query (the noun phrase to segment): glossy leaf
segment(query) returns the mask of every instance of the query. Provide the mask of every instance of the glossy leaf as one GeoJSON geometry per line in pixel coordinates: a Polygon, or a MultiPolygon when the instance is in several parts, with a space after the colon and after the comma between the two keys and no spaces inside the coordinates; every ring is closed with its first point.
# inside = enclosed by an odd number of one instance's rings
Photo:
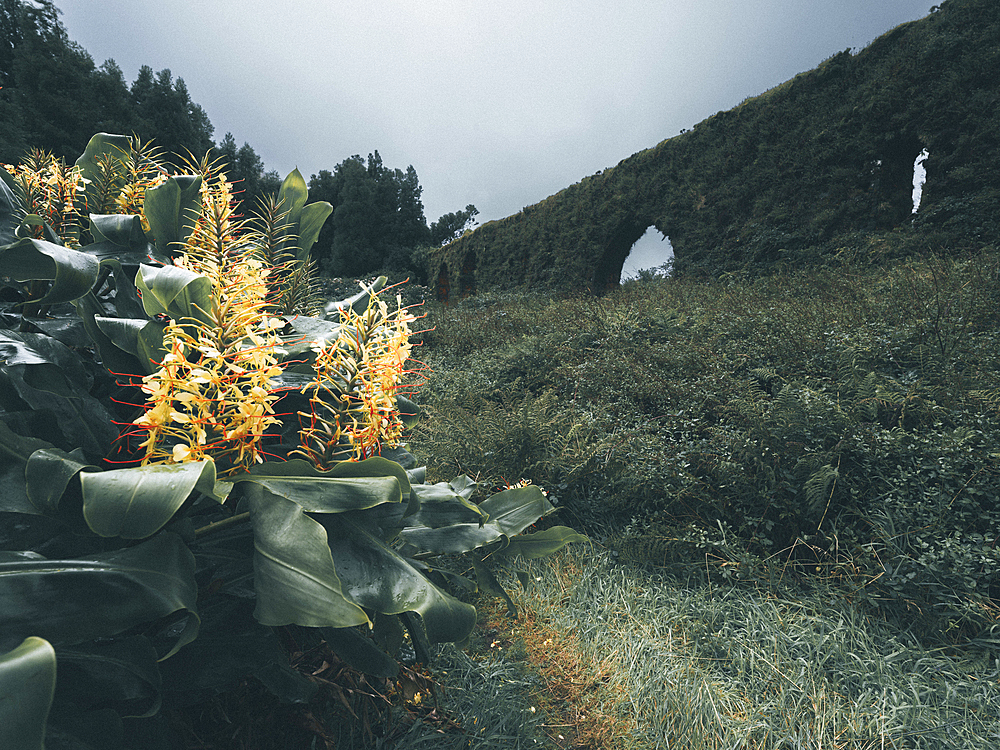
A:
{"type": "Polygon", "coordinates": [[[497,580],[493,573],[484,562],[473,557],[473,564],[478,585],[481,590],[486,593],[497,598],[503,599],[507,606],[508,615],[514,619],[518,619],[518,610],[511,597],[497,580]]]}
{"type": "Polygon", "coordinates": [[[294,624],[310,627],[348,627],[369,622],[368,617],[360,607],[345,596],[333,561],[324,527],[306,514],[298,503],[272,494],[259,484],[248,483],[246,495],[254,531],[254,564],[257,605],[254,615],[261,624],[276,626],[294,624]]]}
{"type": "Polygon", "coordinates": [[[36,637],[27,637],[21,644],[9,652],[0,654],[0,748],[7,750],[43,750],[46,724],[55,691],[56,675],[56,658],[54,649],[47,641],[36,637]]]}
{"type": "Polygon", "coordinates": [[[168,656],[193,639],[197,633],[195,563],[192,554],[175,534],[163,533],[133,547],[71,560],[42,560],[0,561],[0,649],[9,648],[30,635],[37,635],[57,645],[78,643],[112,635],[181,610],[188,610],[188,618],[168,656]]]}
{"type": "Polygon", "coordinates": [[[80,478],[83,495],[83,514],[91,530],[101,536],[137,539],[149,537],[164,526],[193,492],[197,490],[221,503],[225,500],[232,488],[230,483],[217,481],[214,462],[206,460],[200,462],[153,465],[82,474],[80,478]]]}
{"type": "Polygon", "coordinates": [[[478,527],[486,522],[487,516],[478,506],[455,492],[450,484],[442,482],[432,485],[413,485],[413,490],[420,502],[419,508],[414,515],[407,519],[410,525],[438,528],[460,524],[475,523],[478,527]]]}
{"type": "Polygon", "coordinates": [[[587,537],[566,526],[555,526],[545,530],[531,534],[521,534],[509,539],[507,546],[496,554],[507,557],[520,556],[530,560],[545,557],[554,553],[570,543],[577,542],[590,542],[587,537]]]}
{"type": "Polygon", "coordinates": [[[208,323],[212,322],[213,300],[211,282],[207,277],[177,266],[156,267],[141,265],[135,280],[136,287],[140,291],[146,313],[151,316],[165,315],[174,320],[193,319],[208,323]]]}
{"type": "Polygon", "coordinates": [[[365,528],[361,518],[348,519],[347,514],[325,515],[320,519],[326,527],[333,561],[340,576],[344,591],[349,598],[361,606],[378,613],[391,614],[415,612],[420,615],[431,642],[456,642],[465,640],[475,624],[475,608],[461,602],[437,587],[402,557],[365,528]]]}
{"type": "Polygon", "coordinates": [[[400,538],[422,551],[444,554],[460,554],[474,550],[501,539],[505,533],[494,523],[488,522],[484,524],[474,523],[465,523],[436,528],[408,525],[400,531],[400,538]]]}
{"type": "Polygon", "coordinates": [[[117,348],[134,357],[141,367],[144,373],[149,374],[156,371],[166,352],[163,346],[163,337],[166,324],[158,320],[118,318],[95,316],[94,321],[102,334],[117,348]]]}
{"type": "Polygon", "coordinates": [[[372,282],[371,286],[366,286],[362,284],[362,290],[353,296],[339,301],[328,303],[325,307],[325,314],[328,319],[338,315],[338,311],[350,308],[357,313],[361,313],[365,311],[370,303],[371,298],[384,287],[388,280],[386,276],[380,276],[372,282]]]}
{"type": "Polygon", "coordinates": [[[43,240],[24,239],[0,250],[0,276],[8,276],[20,282],[32,280],[52,280],[52,285],[44,296],[35,301],[39,303],[50,304],[72,301],[86,294],[98,279],[100,264],[99,260],[85,253],[43,240]]]}
{"type": "Polygon", "coordinates": [[[88,143],[83,154],[78,158],[75,164],[79,167],[83,177],[89,181],[85,188],[85,194],[88,204],[92,206],[96,205],[98,201],[97,189],[100,182],[101,169],[100,161],[109,158],[113,158],[120,161],[131,151],[131,141],[127,136],[104,133],[98,133],[93,136],[88,143]]]}
{"type": "Polygon", "coordinates": [[[88,709],[113,705],[120,715],[127,718],[147,718],[157,713],[161,703],[160,689],[161,681],[156,652],[149,639],[143,636],[133,636],[125,638],[60,648],[58,652],[60,700],[69,699],[77,706],[88,709]]]}
{"type": "Polygon", "coordinates": [[[26,492],[32,504],[42,513],[55,514],[58,510],[59,502],[71,480],[84,469],[98,469],[89,463],[78,449],[68,453],[56,448],[43,448],[31,453],[24,470],[26,492]]]}
{"type": "Polygon", "coordinates": [[[350,666],[372,676],[384,678],[393,678],[398,674],[399,665],[391,656],[377,646],[372,639],[363,635],[353,628],[322,628],[321,633],[332,650],[350,666]]]}
{"type": "Polygon", "coordinates": [[[218,692],[230,689],[249,674],[258,675],[283,703],[299,702],[314,695],[318,686],[288,666],[288,657],[273,629],[256,622],[252,616],[253,602],[224,596],[210,596],[200,609],[202,625],[197,639],[171,658],[160,663],[165,701],[174,708],[205,701],[218,692]],[[285,670],[285,680],[278,677],[281,670],[285,670]]]}
{"type": "Polygon", "coordinates": [[[155,241],[156,248],[162,255],[175,255],[180,245],[187,240],[193,230],[197,217],[201,212],[201,200],[200,191],[202,183],[202,176],[180,175],[168,177],[162,184],[146,189],[143,211],[155,241]]]}
{"type": "Polygon", "coordinates": [[[130,356],[121,348],[115,345],[109,336],[102,332],[95,318],[105,316],[106,310],[92,291],[73,302],[77,312],[90,339],[96,348],[99,359],[106,369],[117,374],[148,374],[149,370],[140,366],[139,361],[134,357],[130,356]]]}
{"type": "Polygon", "coordinates": [[[308,260],[310,249],[314,245],[323,226],[333,212],[333,207],[329,202],[321,201],[309,204],[304,207],[299,218],[298,238],[298,260],[303,262],[308,260]]]}
{"type": "MultiPolygon", "coordinates": [[[[400,536],[408,543],[421,550],[444,554],[456,554],[470,551],[507,537],[513,537],[545,515],[555,510],[538,487],[530,486],[506,490],[493,496],[479,505],[480,511],[485,511],[488,520],[484,523],[455,523],[434,528],[416,521],[421,516],[419,511],[400,532],[400,536]]],[[[468,478],[459,478],[449,485],[453,491],[456,485],[463,492],[471,490],[468,478]]]]}
{"type": "Polygon", "coordinates": [[[78,359],[66,346],[46,335],[0,329],[0,366],[9,367],[24,366],[21,378],[32,388],[71,398],[84,395],[89,384],[87,376],[78,359]]]}
{"type": "Polygon", "coordinates": [[[293,501],[306,511],[324,513],[336,513],[370,508],[383,503],[400,503],[402,499],[401,489],[395,477],[324,478],[316,477],[255,477],[252,481],[262,486],[271,494],[293,501]]]}
{"type": "Polygon", "coordinates": [[[3,169],[0,173],[0,248],[17,241],[15,232],[18,224],[17,215],[18,200],[11,187],[7,182],[12,177],[3,169]]]}
{"type": "Polygon", "coordinates": [[[25,483],[25,474],[27,463],[33,453],[41,449],[52,449],[52,444],[34,437],[25,437],[14,432],[4,422],[0,420],[0,512],[31,514],[39,514],[39,509],[29,500],[25,483]]]}
{"type": "Polygon", "coordinates": [[[108,215],[90,214],[90,227],[95,243],[112,243],[122,249],[127,250],[134,250],[139,249],[145,251],[148,244],[140,215],[112,214],[108,215]]]}
{"type": "Polygon", "coordinates": [[[495,524],[505,535],[512,537],[519,533],[542,517],[555,511],[555,507],[551,505],[537,486],[530,486],[509,489],[496,494],[479,504],[480,509],[488,514],[490,523],[495,524]]]}

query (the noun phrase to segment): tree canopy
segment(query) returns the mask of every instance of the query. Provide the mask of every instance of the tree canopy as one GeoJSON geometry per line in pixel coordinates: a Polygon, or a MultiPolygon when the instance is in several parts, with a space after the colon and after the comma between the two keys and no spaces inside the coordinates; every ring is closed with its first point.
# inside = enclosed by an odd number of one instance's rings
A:
{"type": "MultiPolygon", "coordinates": [[[[0,163],[17,163],[30,148],[37,148],[72,162],[83,151],[94,132],[133,134],[171,155],[221,160],[238,191],[238,213],[248,218],[257,210],[259,198],[276,194],[282,183],[277,172],[267,170],[262,159],[247,141],[238,147],[235,135],[227,132],[218,145],[212,141],[214,129],[206,111],[193,100],[183,78],[166,69],[156,71],[144,64],[131,84],[113,58],[98,67],[88,52],[71,40],[53,0],[0,0],[0,163]]],[[[335,208],[312,252],[327,272],[343,276],[362,275],[383,269],[399,270],[420,278],[426,274],[417,249],[438,245],[455,238],[471,226],[478,211],[471,204],[428,225],[421,199],[422,188],[413,165],[403,170],[386,167],[377,149],[367,159],[355,154],[329,170],[321,170],[309,180],[311,199],[330,202],[335,208]]]]}
{"type": "Polygon", "coordinates": [[[332,275],[364,275],[380,269],[408,271],[422,277],[423,273],[415,249],[441,243],[446,237],[450,240],[459,224],[462,231],[478,212],[471,204],[463,211],[446,214],[428,228],[421,199],[422,191],[415,168],[411,165],[404,170],[386,167],[377,149],[366,158],[354,154],[331,170],[322,170],[310,178],[309,187],[311,198],[330,202],[335,210],[314,247],[314,254],[332,275]]]}

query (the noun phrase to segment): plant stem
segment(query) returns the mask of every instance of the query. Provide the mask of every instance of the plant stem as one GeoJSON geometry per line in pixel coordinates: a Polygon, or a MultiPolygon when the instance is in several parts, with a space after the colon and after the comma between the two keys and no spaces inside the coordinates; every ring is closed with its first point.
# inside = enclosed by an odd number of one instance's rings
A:
{"type": "Polygon", "coordinates": [[[214,522],[195,530],[195,535],[198,536],[216,531],[246,520],[250,516],[250,512],[244,512],[222,520],[214,522]]]}

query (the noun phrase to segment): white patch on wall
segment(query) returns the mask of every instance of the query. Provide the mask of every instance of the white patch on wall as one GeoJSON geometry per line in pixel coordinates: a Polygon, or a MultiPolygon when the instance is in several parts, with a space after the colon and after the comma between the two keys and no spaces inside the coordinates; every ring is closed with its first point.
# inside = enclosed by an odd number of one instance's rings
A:
{"type": "Polygon", "coordinates": [[[621,277],[623,281],[629,278],[635,278],[640,270],[658,268],[673,258],[673,251],[669,239],[658,231],[654,226],[650,226],[639,240],[634,244],[625,260],[621,277]]]}
{"type": "Polygon", "coordinates": [[[929,151],[925,147],[916,158],[914,163],[912,199],[913,203],[912,213],[917,213],[921,200],[923,187],[926,181],[926,171],[924,164],[929,155],[929,151]]]}

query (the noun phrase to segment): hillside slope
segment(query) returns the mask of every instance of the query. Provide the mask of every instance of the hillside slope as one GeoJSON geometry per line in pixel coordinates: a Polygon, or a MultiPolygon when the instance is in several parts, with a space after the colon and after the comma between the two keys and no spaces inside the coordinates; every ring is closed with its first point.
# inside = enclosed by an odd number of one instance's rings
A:
{"type": "Polygon", "coordinates": [[[810,263],[834,253],[866,254],[888,246],[905,250],[916,243],[939,250],[981,245],[996,237],[1000,174],[1000,4],[992,0],[948,0],[923,19],[896,27],[856,54],[846,50],[773,89],[699,123],[693,129],[639,153],[503,220],[490,222],[431,254],[428,277],[442,299],[464,296],[478,289],[534,286],[599,292],[618,285],[625,256],[650,225],[671,239],[678,273],[762,272],[778,262],[810,263]],[[927,148],[927,181],[918,215],[910,215],[914,159],[927,148]]]}

